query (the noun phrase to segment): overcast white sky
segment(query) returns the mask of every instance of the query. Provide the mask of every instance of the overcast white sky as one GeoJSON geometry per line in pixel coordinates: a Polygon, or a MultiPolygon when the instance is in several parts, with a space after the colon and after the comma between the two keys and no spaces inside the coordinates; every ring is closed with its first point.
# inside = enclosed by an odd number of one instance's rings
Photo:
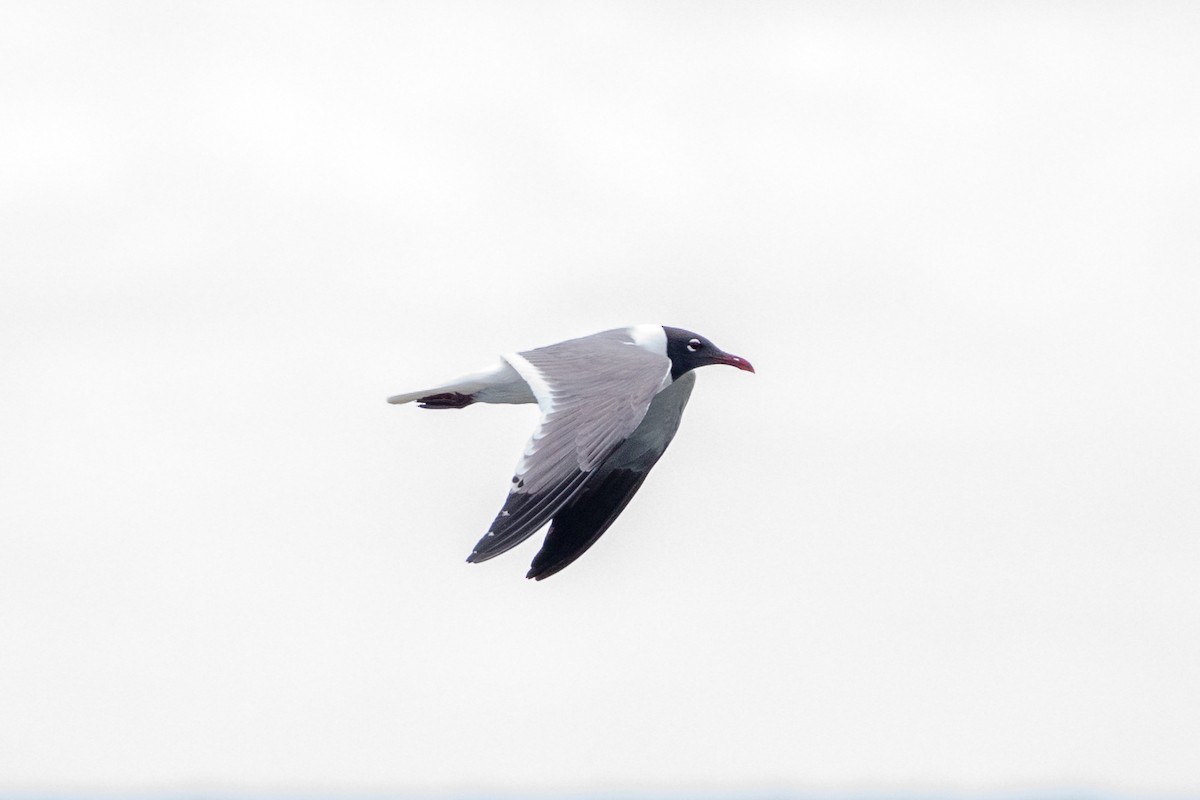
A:
{"type": "Polygon", "coordinates": [[[1192,4],[151,3],[5,3],[0,26],[0,790],[452,791],[764,789],[1005,791],[1069,786],[1132,793],[1200,792],[1200,5],[1192,4]],[[689,327],[753,361],[759,374],[704,370],[676,443],[615,527],[575,566],[541,584],[522,578],[541,537],[483,566],[462,561],[499,506],[536,410],[494,406],[434,414],[385,404],[384,397],[488,364],[496,354],[641,321],[689,327]]]}

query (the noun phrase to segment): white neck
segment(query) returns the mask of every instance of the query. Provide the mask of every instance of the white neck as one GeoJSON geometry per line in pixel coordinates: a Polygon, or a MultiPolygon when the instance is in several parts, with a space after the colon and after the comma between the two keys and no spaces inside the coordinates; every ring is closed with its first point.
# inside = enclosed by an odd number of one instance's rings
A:
{"type": "Polygon", "coordinates": [[[627,330],[636,345],[656,355],[667,356],[667,337],[661,325],[645,324],[630,326],[627,330]]]}

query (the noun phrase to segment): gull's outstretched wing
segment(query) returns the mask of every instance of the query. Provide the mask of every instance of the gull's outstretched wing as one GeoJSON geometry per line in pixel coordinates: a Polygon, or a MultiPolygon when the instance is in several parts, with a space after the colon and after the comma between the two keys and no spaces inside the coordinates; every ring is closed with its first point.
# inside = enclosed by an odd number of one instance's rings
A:
{"type": "Polygon", "coordinates": [[[509,550],[538,530],[576,496],[596,470],[639,428],[657,392],[669,381],[671,361],[638,345],[626,329],[618,329],[504,357],[530,386],[543,415],[517,467],[507,501],[467,561],[481,562],[509,550]]]}

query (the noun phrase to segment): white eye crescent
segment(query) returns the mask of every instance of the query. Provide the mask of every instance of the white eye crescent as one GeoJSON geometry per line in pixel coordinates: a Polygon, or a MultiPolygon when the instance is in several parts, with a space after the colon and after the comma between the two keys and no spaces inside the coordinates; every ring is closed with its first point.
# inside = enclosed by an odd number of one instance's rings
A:
{"type": "Polygon", "coordinates": [[[701,341],[695,338],[688,341],[687,347],[688,351],[695,352],[703,346],[701,341]]]}

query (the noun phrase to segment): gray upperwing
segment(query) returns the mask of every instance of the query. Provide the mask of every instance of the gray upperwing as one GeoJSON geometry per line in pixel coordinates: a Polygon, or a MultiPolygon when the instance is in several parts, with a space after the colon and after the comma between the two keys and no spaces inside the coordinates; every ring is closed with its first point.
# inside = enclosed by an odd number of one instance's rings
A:
{"type": "Polygon", "coordinates": [[[660,356],[637,345],[626,330],[618,329],[504,357],[529,384],[544,414],[517,467],[507,501],[467,561],[484,561],[513,547],[538,530],[581,489],[590,474],[638,429],[658,391],[669,382],[670,362],[665,355],[660,356]]]}
{"type": "Polygon", "coordinates": [[[589,472],[638,427],[655,395],[668,384],[671,364],[666,355],[657,355],[635,344],[626,329],[617,329],[504,357],[529,384],[544,415],[528,446],[515,474],[530,492],[536,492],[557,481],[573,467],[589,472]]]}

